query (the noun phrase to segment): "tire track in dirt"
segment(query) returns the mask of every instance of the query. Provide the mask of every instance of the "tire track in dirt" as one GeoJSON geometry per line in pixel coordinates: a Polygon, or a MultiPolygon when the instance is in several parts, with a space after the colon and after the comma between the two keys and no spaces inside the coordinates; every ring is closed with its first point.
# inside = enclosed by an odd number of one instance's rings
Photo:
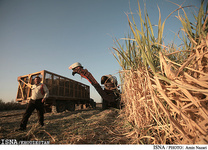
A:
{"type": "Polygon", "coordinates": [[[17,114],[12,114],[4,115],[0,116],[1,117],[10,117],[14,116],[23,115],[25,113],[19,113],[17,114]]]}

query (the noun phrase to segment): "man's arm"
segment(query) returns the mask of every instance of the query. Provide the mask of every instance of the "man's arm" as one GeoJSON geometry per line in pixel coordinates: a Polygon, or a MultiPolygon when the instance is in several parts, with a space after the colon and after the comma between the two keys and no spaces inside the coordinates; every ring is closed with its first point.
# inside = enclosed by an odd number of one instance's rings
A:
{"type": "Polygon", "coordinates": [[[44,89],[45,94],[42,100],[43,103],[46,99],[47,98],[49,97],[49,91],[46,85],[44,83],[43,87],[43,91],[44,89]]]}
{"type": "Polygon", "coordinates": [[[18,78],[19,83],[20,81],[24,83],[25,84],[30,88],[33,86],[29,83],[24,82],[19,76],[18,78]]]}

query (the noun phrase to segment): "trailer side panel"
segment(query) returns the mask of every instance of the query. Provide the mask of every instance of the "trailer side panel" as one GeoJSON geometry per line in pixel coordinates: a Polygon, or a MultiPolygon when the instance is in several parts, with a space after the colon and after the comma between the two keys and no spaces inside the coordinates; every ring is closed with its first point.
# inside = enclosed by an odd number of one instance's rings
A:
{"type": "Polygon", "coordinates": [[[34,80],[36,76],[38,76],[42,79],[41,83],[45,83],[49,90],[49,96],[48,100],[73,100],[73,101],[80,100],[89,100],[90,98],[90,91],[89,86],[73,80],[59,75],[45,70],[42,70],[42,71],[26,75],[18,77],[18,82],[19,82],[17,94],[16,101],[23,103],[28,103],[28,102],[30,99],[31,95],[31,91],[27,84],[30,83],[30,84],[34,84],[34,80]]]}

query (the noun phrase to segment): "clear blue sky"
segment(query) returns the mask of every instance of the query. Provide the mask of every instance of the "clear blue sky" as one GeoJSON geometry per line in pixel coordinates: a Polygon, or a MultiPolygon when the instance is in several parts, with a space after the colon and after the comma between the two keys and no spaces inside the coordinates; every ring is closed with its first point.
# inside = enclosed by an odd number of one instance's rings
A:
{"type": "MultiPolygon", "coordinates": [[[[131,8],[132,12],[135,13],[135,18],[139,18],[136,13],[138,9],[137,0],[0,0],[0,86],[0,99],[6,102],[16,99],[16,95],[18,86],[17,77],[23,75],[43,70],[47,70],[86,84],[90,85],[88,81],[82,78],[78,75],[72,76],[72,71],[68,70],[68,67],[75,62],[79,62],[94,75],[99,83],[102,75],[111,74],[119,76],[118,72],[120,68],[116,60],[111,53],[110,49],[114,46],[113,38],[123,38],[130,32],[128,25],[127,18],[125,13],[129,13],[131,8]]],[[[157,24],[158,20],[158,5],[161,11],[163,21],[170,13],[178,7],[166,0],[146,0],[148,13],[153,24],[157,24]]],[[[166,21],[164,36],[167,43],[172,41],[174,37],[174,32],[179,31],[181,25],[177,18],[173,15],[166,21]]],[[[186,0],[183,6],[190,5],[200,6],[200,0],[186,0]]],[[[100,102],[101,98],[92,86],[91,87],[91,97],[100,102]]],[[[178,4],[182,4],[184,0],[171,0],[178,4]]],[[[139,0],[143,12],[144,9],[143,0],[139,0]]],[[[193,11],[193,8],[185,10],[189,11],[193,11]]]]}

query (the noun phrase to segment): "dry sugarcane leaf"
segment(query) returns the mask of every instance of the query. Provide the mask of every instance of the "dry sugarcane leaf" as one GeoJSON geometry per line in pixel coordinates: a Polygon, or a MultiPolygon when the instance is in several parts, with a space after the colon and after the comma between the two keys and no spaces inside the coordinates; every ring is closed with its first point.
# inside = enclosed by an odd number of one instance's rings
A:
{"type": "Polygon", "coordinates": [[[169,79],[174,79],[175,78],[175,74],[173,70],[170,68],[172,68],[172,64],[171,63],[167,64],[162,53],[160,52],[159,51],[160,61],[162,72],[164,72],[169,79]]]}
{"type": "Polygon", "coordinates": [[[199,110],[203,115],[202,117],[204,118],[208,118],[208,113],[206,109],[201,105],[199,100],[191,95],[186,89],[181,89],[183,93],[187,96],[187,98],[191,100],[192,102],[199,110]]]}
{"type": "Polygon", "coordinates": [[[183,62],[183,64],[176,72],[176,76],[175,74],[176,78],[182,70],[195,58],[195,54],[192,54],[187,60],[184,64],[183,62]]]}
{"type": "Polygon", "coordinates": [[[192,91],[201,92],[201,93],[206,95],[207,93],[208,95],[208,89],[201,89],[192,85],[189,84],[183,81],[179,80],[175,80],[171,83],[178,86],[181,88],[186,89],[192,91]]]}
{"type": "Polygon", "coordinates": [[[185,77],[189,80],[187,81],[191,81],[195,83],[196,84],[200,85],[201,87],[208,88],[208,83],[203,81],[198,81],[200,80],[196,79],[193,77],[189,75],[185,72],[184,73],[185,77]]]}
{"type": "MultiPolygon", "coordinates": [[[[163,108],[163,109],[169,117],[169,118],[171,121],[171,122],[175,128],[177,128],[178,131],[183,134],[186,138],[190,139],[187,134],[183,129],[181,125],[174,119],[173,119],[168,111],[164,108],[163,104],[160,104],[162,103],[158,100],[159,103],[161,108],[163,108]]],[[[171,107],[175,110],[174,111],[180,114],[181,112],[169,99],[164,92],[160,84],[159,79],[155,76],[157,87],[158,85],[158,90],[163,97],[170,106],[171,107]]]]}

